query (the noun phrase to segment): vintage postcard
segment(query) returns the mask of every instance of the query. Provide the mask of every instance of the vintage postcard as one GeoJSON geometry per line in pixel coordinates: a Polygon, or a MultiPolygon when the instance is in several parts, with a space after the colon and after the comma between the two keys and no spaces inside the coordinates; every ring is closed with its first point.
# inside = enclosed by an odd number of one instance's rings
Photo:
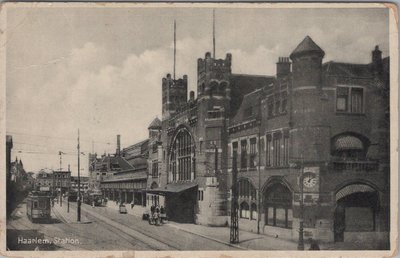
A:
{"type": "Polygon", "coordinates": [[[396,5],[379,3],[335,4],[321,3],[39,3],[4,3],[1,9],[1,99],[0,106],[2,159],[1,190],[1,255],[8,257],[280,257],[392,257],[398,252],[398,192],[398,118],[398,18],[396,5]]]}

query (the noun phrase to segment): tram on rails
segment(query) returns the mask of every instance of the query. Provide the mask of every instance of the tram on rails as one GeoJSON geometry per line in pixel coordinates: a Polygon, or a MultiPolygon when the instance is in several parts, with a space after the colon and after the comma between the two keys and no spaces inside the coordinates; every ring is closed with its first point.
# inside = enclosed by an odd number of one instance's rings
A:
{"type": "Polygon", "coordinates": [[[83,202],[87,204],[97,206],[101,206],[103,202],[103,198],[102,193],[101,191],[91,191],[93,192],[88,192],[84,194],[83,198],[83,202]]]}
{"type": "Polygon", "coordinates": [[[33,191],[28,195],[26,203],[26,212],[27,216],[31,222],[35,223],[36,222],[41,221],[45,222],[50,220],[51,218],[51,195],[50,195],[46,192],[33,191]]]}

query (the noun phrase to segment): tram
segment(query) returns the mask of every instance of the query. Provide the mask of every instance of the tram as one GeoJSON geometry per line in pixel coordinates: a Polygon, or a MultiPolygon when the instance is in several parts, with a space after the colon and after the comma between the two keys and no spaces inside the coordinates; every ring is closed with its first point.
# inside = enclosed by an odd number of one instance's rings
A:
{"type": "Polygon", "coordinates": [[[84,194],[83,198],[83,202],[87,204],[92,205],[94,203],[95,206],[101,206],[102,204],[103,197],[102,196],[102,192],[100,191],[94,191],[92,192],[88,192],[84,194]]]}
{"type": "Polygon", "coordinates": [[[47,221],[51,219],[51,197],[48,193],[44,192],[34,191],[28,195],[26,203],[26,213],[31,222],[43,221],[47,221]]]}

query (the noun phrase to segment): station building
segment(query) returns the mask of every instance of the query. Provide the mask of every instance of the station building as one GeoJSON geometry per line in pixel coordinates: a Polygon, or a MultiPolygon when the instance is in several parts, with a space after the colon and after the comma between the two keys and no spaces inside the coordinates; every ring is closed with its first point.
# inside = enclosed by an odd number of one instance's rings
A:
{"type": "Polygon", "coordinates": [[[375,243],[382,239],[383,246],[388,243],[389,217],[389,58],[383,58],[378,46],[371,52],[371,62],[366,64],[323,62],[325,53],[308,35],[288,56],[277,59],[275,76],[233,74],[231,70],[232,56],[228,53],[224,59],[217,59],[206,53],[205,58],[198,59],[197,98],[192,91],[187,99],[187,76],[177,79],[168,74],[162,81],[162,119],[149,128],[149,151],[147,191],[148,202],[166,206],[167,215],[173,220],[215,226],[223,226],[229,223],[233,169],[238,171],[240,229],[294,240],[298,239],[299,221],[304,221],[304,236],[327,242],[360,241],[375,243]]]}

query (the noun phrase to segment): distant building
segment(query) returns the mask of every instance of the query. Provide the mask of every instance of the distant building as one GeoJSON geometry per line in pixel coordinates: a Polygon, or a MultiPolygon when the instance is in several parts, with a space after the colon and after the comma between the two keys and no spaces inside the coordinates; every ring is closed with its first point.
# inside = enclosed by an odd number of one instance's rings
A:
{"type": "Polygon", "coordinates": [[[10,164],[11,169],[10,172],[10,180],[18,184],[22,184],[24,180],[26,180],[27,175],[25,170],[24,169],[23,164],[21,158],[19,161],[17,157],[16,157],[15,161],[10,164]]]}
{"type": "MultiPolygon", "coordinates": [[[[148,166],[147,162],[148,154],[148,140],[146,140],[125,148],[121,151],[119,147],[117,149],[116,154],[110,157],[113,165],[107,173],[108,175],[100,180],[100,187],[105,197],[111,200],[126,203],[135,202],[133,204],[145,206],[146,204],[146,189],[148,172],[147,171],[148,166]]],[[[120,136],[117,136],[117,146],[120,146],[120,136]]]]}
{"type": "MultiPolygon", "coordinates": [[[[85,176],[80,176],[80,190],[83,192],[87,192],[89,189],[89,177],[85,176]]],[[[76,176],[71,176],[71,187],[70,189],[77,192],[78,190],[78,177],[76,176]]]]}
{"type": "Polygon", "coordinates": [[[53,171],[53,182],[55,190],[55,192],[59,193],[64,194],[68,192],[71,186],[71,171],[53,171]]]}
{"type": "Polygon", "coordinates": [[[35,188],[36,190],[40,190],[51,191],[52,193],[59,194],[64,194],[68,192],[71,186],[71,171],[64,171],[42,170],[38,172],[38,173],[35,180],[35,188]]]}

